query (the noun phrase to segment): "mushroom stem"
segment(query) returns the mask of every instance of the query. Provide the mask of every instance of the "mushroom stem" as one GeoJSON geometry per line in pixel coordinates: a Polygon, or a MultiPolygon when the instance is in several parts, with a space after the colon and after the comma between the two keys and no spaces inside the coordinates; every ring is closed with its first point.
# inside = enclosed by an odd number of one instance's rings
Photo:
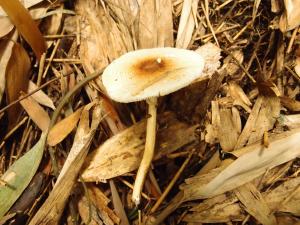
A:
{"type": "Polygon", "coordinates": [[[153,158],[155,146],[156,132],[156,128],[157,106],[157,97],[153,97],[148,99],[147,98],[148,107],[148,111],[149,117],[147,120],[146,140],[144,153],[143,156],[140,166],[138,170],[133,189],[133,193],[132,198],[133,202],[137,205],[139,205],[141,196],[141,194],[145,180],[147,174],[153,158]]]}

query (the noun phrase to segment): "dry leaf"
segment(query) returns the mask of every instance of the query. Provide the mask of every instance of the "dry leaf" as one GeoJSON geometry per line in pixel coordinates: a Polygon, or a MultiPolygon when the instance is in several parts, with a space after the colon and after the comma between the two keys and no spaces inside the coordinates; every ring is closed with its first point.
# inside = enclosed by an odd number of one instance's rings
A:
{"type": "MultiPolygon", "coordinates": [[[[262,140],[264,133],[269,131],[269,130],[273,129],[275,123],[280,114],[280,102],[279,98],[275,97],[263,97],[263,101],[259,113],[253,126],[254,129],[249,134],[248,144],[251,144],[260,140],[262,140]]],[[[241,146],[236,146],[236,148],[239,148],[243,146],[241,146]]]]}
{"type": "MultiPolygon", "coordinates": [[[[40,104],[48,107],[54,110],[55,110],[55,107],[52,100],[41,90],[40,90],[31,95],[33,99],[34,99],[40,104]]],[[[34,83],[31,81],[29,81],[28,90],[27,92],[30,93],[38,89],[38,86],[34,83]]]]}
{"type": "MultiPolygon", "coordinates": [[[[21,1],[25,8],[29,8],[43,1],[44,0],[23,0],[21,1]]],[[[3,9],[2,8],[1,6],[0,9],[0,16],[7,16],[7,15],[3,9]]]]}
{"type": "Polygon", "coordinates": [[[244,146],[247,142],[252,132],[255,128],[255,123],[258,116],[260,110],[262,106],[263,101],[263,97],[258,97],[253,107],[245,125],[241,134],[238,139],[237,143],[236,144],[236,148],[239,148],[244,146]]]}
{"type": "Polygon", "coordinates": [[[195,26],[196,23],[195,18],[198,4],[198,0],[184,0],[183,5],[182,11],[181,13],[179,25],[176,42],[176,47],[179,48],[187,48],[191,40],[192,36],[195,26]]]}
{"type": "Polygon", "coordinates": [[[281,11],[282,7],[282,1],[278,0],[271,0],[271,11],[274,13],[279,13],[281,11]]]}
{"type": "MultiPolygon", "coordinates": [[[[92,1],[79,0],[75,7],[76,11],[79,15],[81,27],[80,26],[81,37],[81,41],[79,55],[83,63],[84,68],[87,73],[92,73],[95,69],[102,68],[106,67],[109,63],[111,61],[117,58],[121,55],[128,51],[133,50],[133,45],[131,36],[129,31],[125,29],[120,30],[123,24],[118,24],[101,6],[92,1]]],[[[75,18],[73,22],[74,23],[73,27],[76,27],[75,18]]],[[[76,31],[70,31],[71,33],[76,31]]]]}
{"type": "Polygon", "coordinates": [[[10,58],[12,53],[12,49],[17,38],[17,32],[15,31],[12,35],[11,33],[11,37],[7,37],[12,39],[12,41],[6,40],[1,40],[0,43],[0,103],[1,101],[5,90],[6,82],[6,77],[5,79],[6,73],[6,69],[10,58]]]}
{"type": "Polygon", "coordinates": [[[232,194],[228,195],[222,194],[209,199],[204,200],[203,202],[194,207],[189,210],[193,212],[187,214],[183,219],[184,221],[192,223],[192,222],[213,223],[220,223],[230,221],[240,221],[244,220],[246,216],[245,212],[241,209],[240,204],[237,203],[238,199],[232,194]]]}
{"type": "Polygon", "coordinates": [[[299,189],[300,181],[300,177],[294,177],[296,178],[291,178],[287,180],[278,186],[274,189],[265,193],[264,192],[264,197],[272,210],[273,211],[291,213],[296,216],[300,216],[299,202],[300,204],[300,194],[299,189]]]}
{"type": "Polygon", "coordinates": [[[85,224],[94,225],[103,225],[102,219],[100,218],[99,217],[98,211],[94,205],[89,202],[85,196],[82,196],[79,200],[77,204],[79,214],[82,220],[85,224]]]}
{"type": "MultiPolygon", "coordinates": [[[[16,100],[20,97],[22,91],[26,93],[27,89],[29,80],[29,72],[31,64],[29,57],[23,47],[19,43],[15,43],[12,50],[11,56],[7,65],[6,70],[6,84],[7,102],[10,103],[16,100]]],[[[8,113],[9,123],[11,127],[12,125],[18,121],[19,116],[21,112],[21,108],[19,104],[17,104],[12,107],[8,109],[8,113]]]]}
{"type": "MultiPolygon", "coordinates": [[[[189,213],[184,217],[184,221],[188,222],[217,223],[224,223],[228,221],[241,221],[245,219],[246,215],[243,209],[243,205],[240,204],[235,196],[231,191],[229,193],[218,195],[212,198],[207,199],[190,209],[191,213],[189,213]]],[[[300,176],[295,178],[290,178],[282,183],[274,189],[263,193],[259,194],[263,199],[269,209],[274,213],[276,213],[276,218],[278,222],[278,213],[275,212],[291,213],[296,216],[299,216],[300,211],[299,210],[300,192],[297,191],[297,187],[299,186],[300,182],[300,176]]],[[[253,203],[257,201],[254,199],[252,199],[253,203]]],[[[245,199],[247,202],[248,198],[245,199]]]]}
{"type": "Polygon", "coordinates": [[[8,17],[4,16],[0,16],[0,38],[4,37],[6,35],[11,31],[12,31],[13,27],[14,27],[11,23],[8,17]]]}
{"type": "MultiPolygon", "coordinates": [[[[262,139],[263,135],[269,130],[273,128],[277,118],[279,117],[280,109],[280,105],[278,97],[266,97],[268,96],[262,98],[262,104],[256,118],[247,121],[246,126],[255,128],[248,133],[245,133],[249,131],[247,129],[243,130],[244,139],[248,137],[248,144],[253,143],[262,139]]],[[[271,211],[267,206],[260,194],[252,184],[249,183],[239,187],[235,190],[236,194],[239,199],[244,205],[244,209],[248,212],[263,224],[276,224],[275,217],[271,215],[271,211]]],[[[235,147],[235,149],[242,147],[239,142],[235,147]]]]}
{"type": "Polygon", "coordinates": [[[293,29],[300,25],[300,9],[299,11],[300,6],[300,2],[297,0],[284,0],[285,12],[281,15],[279,23],[279,27],[282,32],[285,32],[293,29]]]}
{"type": "Polygon", "coordinates": [[[118,20],[125,24],[129,29],[133,24],[137,18],[139,10],[139,5],[137,1],[127,0],[110,0],[112,1],[108,1],[107,3],[111,8],[113,12],[117,15],[118,20]]]}
{"type": "Polygon", "coordinates": [[[292,130],[294,131],[285,132],[270,138],[270,144],[268,148],[264,148],[260,143],[251,145],[232,152],[230,152],[239,158],[225,168],[221,167],[211,171],[210,173],[200,176],[196,176],[187,180],[187,185],[182,187],[185,195],[186,200],[209,198],[233,189],[238,187],[246,183],[263,174],[267,170],[298,157],[300,155],[299,151],[300,137],[300,130],[292,130]]]}
{"type": "Polygon", "coordinates": [[[53,127],[49,132],[47,140],[48,145],[53,146],[54,146],[59,143],[67,137],[75,127],[81,115],[82,109],[84,108],[79,108],[78,110],[62,120],[53,126],[53,127]]]}
{"type": "Polygon", "coordinates": [[[286,126],[290,129],[295,129],[300,127],[300,114],[296,114],[292,115],[281,115],[279,119],[280,125],[285,126],[286,126]]]}
{"type": "Polygon", "coordinates": [[[288,97],[284,96],[283,96],[279,98],[281,99],[280,100],[281,104],[289,110],[293,112],[299,112],[300,110],[300,102],[296,100],[294,100],[288,97]]]}
{"type": "Polygon", "coordinates": [[[226,64],[225,70],[226,69],[228,74],[231,76],[235,75],[239,70],[241,70],[240,66],[237,63],[232,57],[233,56],[234,58],[238,60],[239,63],[242,63],[244,60],[244,55],[242,51],[238,50],[232,52],[232,56],[231,55],[227,56],[224,60],[224,64],[226,64]]]}
{"type": "Polygon", "coordinates": [[[173,32],[172,9],[172,4],[171,0],[141,0],[140,3],[139,19],[138,32],[138,49],[144,48],[163,47],[169,47],[173,46],[173,32]]]}
{"type": "Polygon", "coordinates": [[[34,123],[43,131],[47,131],[50,122],[50,118],[47,112],[31,97],[28,97],[19,102],[28,114],[34,123]]]}
{"type": "Polygon", "coordinates": [[[96,130],[101,120],[101,109],[100,104],[97,104],[93,110],[92,120],[90,125],[89,116],[89,109],[96,103],[92,102],[92,103],[86,106],[83,111],[74,140],[73,144],[65,163],[55,184],[54,187],[49,196],[42,206],[40,207],[38,212],[33,217],[29,224],[31,225],[40,224],[57,224],[63,212],[64,207],[68,199],[74,184],[76,181],[80,168],[84,161],[96,130]]]}
{"type": "Polygon", "coordinates": [[[249,183],[242,186],[235,190],[236,195],[244,206],[245,210],[251,215],[264,225],[275,225],[277,224],[276,219],[274,215],[268,206],[265,200],[262,195],[253,184],[249,183]]]}
{"type": "Polygon", "coordinates": [[[49,3],[45,2],[43,4],[39,4],[30,8],[29,11],[30,14],[34,20],[37,20],[37,22],[41,21],[41,19],[45,17],[47,13],[47,11],[49,8],[49,3]]]}
{"type": "MultiPolygon", "coordinates": [[[[128,128],[107,140],[105,143],[91,153],[87,158],[85,168],[82,174],[83,179],[88,182],[101,181],[128,173],[138,168],[144,148],[145,141],[146,121],[144,120],[128,128]]],[[[158,149],[155,158],[161,157],[195,140],[194,132],[195,126],[189,127],[185,124],[174,120],[174,115],[164,118],[163,124],[168,124],[168,127],[158,131],[156,148],[158,149]]]]}
{"type": "Polygon", "coordinates": [[[48,35],[54,35],[58,33],[59,29],[61,26],[61,22],[63,14],[63,5],[59,5],[61,6],[56,9],[52,10],[51,9],[51,14],[54,14],[50,17],[47,17],[43,22],[43,26],[44,32],[48,35]]]}
{"type": "Polygon", "coordinates": [[[229,88],[229,92],[230,96],[234,99],[234,101],[238,103],[242,106],[246,105],[247,110],[252,104],[251,102],[243,90],[238,84],[234,82],[230,82],[228,86],[229,88]],[[247,107],[248,105],[248,108],[247,107]]]}
{"type": "Polygon", "coordinates": [[[113,225],[116,224],[120,224],[120,219],[115,215],[114,211],[109,208],[108,205],[109,201],[101,191],[100,189],[94,186],[90,185],[89,184],[88,189],[89,193],[91,197],[91,200],[96,207],[98,208],[100,216],[103,220],[105,224],[109,224],[113,225]]]}
{"type": "Polygon", "coordinates": [[[0,5],[4,10],[7,14],[11,21],[13,23],[24,38],[29,44],[32,48],[37,58],[40,59],[41,55],[45,52],[46,48],[45,41],[37,26],[37,25],[33,20],[28,11],[20,2],[19,0],[12,0],[8,1],[4,0],[0,0],[0,5]],[[23,22],[26,21],[26,23],[23,22]]]}
{"type": "Polygon", "coordinates": [[[300,57],[297,57],[295,61],[295,65],[294,69],[299,78],[300,78],[300,57]]]}
{"type": "Polygon", "coordinates": [[[221,107],[219,116],[221,121],[218,125],[218,137],[221,146],[224,151],[232,151],[234,148],[236,144],[238,137],[240,133],[240,130],[239,130],[231,110],[226,108],[222,108],[221,107]]]}

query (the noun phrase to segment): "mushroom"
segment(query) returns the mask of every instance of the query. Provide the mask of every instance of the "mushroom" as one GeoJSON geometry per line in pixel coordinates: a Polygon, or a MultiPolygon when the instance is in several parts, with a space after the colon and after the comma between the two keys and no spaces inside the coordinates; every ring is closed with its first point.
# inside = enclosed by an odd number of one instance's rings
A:
{"type": "Polygon", "coordinates": [[[128,52],[112,62],[103,72],[102,79],[104,86],[110,98],[118,102],[126,103],[146,100],[148,104],[148,111],[149,117],[147,120],[146,138],[145,149],[141,163],[137,173],[134,186],[132,199],[137,206],[140,202],[140,197],[144,182],[152,160],[154,153],[156,130],[157,98],[176,91],[190,84],[198,78],[201,77],[204,66],[204,60],[201,55],[193,51],[183,49],[171,48],[153,48],[151,49],[144,49],[128,52]]]}

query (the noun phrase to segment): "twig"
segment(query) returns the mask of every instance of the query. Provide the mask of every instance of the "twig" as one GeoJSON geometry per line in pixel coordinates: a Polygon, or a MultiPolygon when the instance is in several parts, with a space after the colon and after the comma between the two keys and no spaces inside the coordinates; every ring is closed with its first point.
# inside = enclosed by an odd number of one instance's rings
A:
{"type": "Polygon", "coordinates": [[[58,35],[44,35],[44,38],[47,39],[54,39],[68,37],[74,37],[77,35],[75,34],[60,34],[58,35]]]}
{"type": "MultiPolygon", "coordinates": [[[[43,88],[47,86],[53,82],[54,82],[60,79],[62,77],[58,77],[54,78],[48,81],[36,89],[29,93],[10,103],[7,106],[3,107],[0,111],[0,115],[5,111],[14,105],[18,103],[28,97],[32,95],[37,92],[43,88]]],[[[64,75],[62,76],[66,77],[72,74],[74,72],[70,72],[64,75]]]]}
{"type": "MultiPolygon", "coordinates": [[[[57,39],[59,40],[55,43],[57,44],[55,45],[53,50],[50,56],[50,60],[49,58],[48,63],[46,67],[42,76],[42,78],[45,78],[47,73],[48,73],[48,71],[50,67],[52,60],[54,57],[57,50],[60,44],[61,40],[62,39],[57,39]]],[[[47,62],[47,59],[46,60],[47,62]]]]}
{"type": "Polygon", "coordinates": [[[227,54],[231,56],[232,58],[244,72],[248,77],[255,85],[256,81],[253,77],[246,69],[236,58],[233,54],[226,49],[222,48],[223,51],[227,54]]]}
{"type": "Polygon", "coordinates": [[[79,59],[75,59],[69,58],[70,59],[66,58],[68,59],[64,58],[56,58],[50,59],[52,58],[48,58],[44,60],[47,62],[62,62],[75,63],[80,64],[83,62],[79,59]]]}
{"type": "Polygon", "coordinates": [[[210,22],[208,12],[208,2],[209,1],[205,0],[205,5],[204,7],[202,0],[201,2],[201,6],[203,10],[205,17],[207,21],[207,24],[209,28],[210,29],[218,47],[220,47],[219,43],[216,36],[213,28],[210,22]]]}
{"type": "Polygon", "coordinates": [[[37,86],[40,86],[42,80],[42,76],[45,62],[46,55],[47,54],[43,53],[40,60],[39,64],[38,77],[37,82],[37,86]]]}
{"type": "Polygon", "coordinates": [[[154,213],[158,208],[172,188],[177,180],[178,180],[179,176],[180,176],[190,160],[193,153],[194,152],[191,152],[182,165],[173,178],[166,188],[165,190],[160,197],[156,202],[152,208],[151,211],[151,213],[154,213]]]}
{"type": "MultiPolygon", "coordinates": [[[[118,179],[127,186],[131,189],[133,189],[133,185],[131,184],[127,181],[122,178],[119,177],[118,179]]],[[[151,198],[143,192],[142,191],[141,196],[147,200],[151,200],[151,198]]]]}
{"type": "Polygon", "coordinates": [[[287,54],[291,52],[293,44],[297,34],[298,30],[298,28],[295,28],[293,31],[292,35],[289,42],[286,52],[287,54]]]}
{"type": "Polygon", "coordinates": [[[23,121],[21,121],[7,133],[3,139],[3,141],[7,140],[15,131],[25,123],[28,118],[29,117],[25,117],[21,120],[23,121]]]}

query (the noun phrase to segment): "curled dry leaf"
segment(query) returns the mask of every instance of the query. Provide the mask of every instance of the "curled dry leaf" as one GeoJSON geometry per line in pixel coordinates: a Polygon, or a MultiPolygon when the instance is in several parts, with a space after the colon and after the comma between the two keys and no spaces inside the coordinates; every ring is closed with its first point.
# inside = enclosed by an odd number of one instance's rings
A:
{"type": "Polygon", "coordinates": [[[19,102],[28,114],[34,123],[43,131],[46,132],[50,123],[50,118],[48,114],[33,98],[29,96],[21,101],[19,102]]]}
{"type": "Polygon", "coordinates": [[[41,56],[43,52],[45,52],[46,48],[45,41],[35,22],[33,20],[27,9],[21,4],[19,0],[12,0],[8,1],[4,0],[0,0],[0,5],[4,10],[7,14],[11,21],[16,27],[17,29],[32,48],[37,58],[40,59],[41,56]],[[26,21],[26,23],[23,22],[26,21]]]}
{"type": "Polygon", "coordinates": [[[78,109],[78,110],[62,120],[53,126],[53,127],[49,132],[47,141],[48,145],[53,146],[59,143],[65,138],[66,138],[69,133],[74,129],[81,115],[82,110],[83,108],[78,109]]]}
{"type": "MultiPolygon", "coordinates": [[[[12,102],[16,100],[20,97],[21,92],[26,92],[27,90],[29,79],[29,71],[31,66],[29,57],[27,53],[21,45],[16,42],[13,47],[9,61],[6,68],[6,85],[7,101],[8,103],[12,102]]],[[[8,109],[8,113],[9,123],[11,127],[17,121],[19,116],[21,112],[21,108],[19,104],[17,104],[12,107],[8,109]]]]}
{"type": "Polygon", "coordinates": [[[300,25],[300,9],[299,11],[300,6],[300,2],[297,0],[284,0],[285,12],[281,15],[279,23],[279,27],[282,32],[285,32],[293,29],[300,25]]]}

